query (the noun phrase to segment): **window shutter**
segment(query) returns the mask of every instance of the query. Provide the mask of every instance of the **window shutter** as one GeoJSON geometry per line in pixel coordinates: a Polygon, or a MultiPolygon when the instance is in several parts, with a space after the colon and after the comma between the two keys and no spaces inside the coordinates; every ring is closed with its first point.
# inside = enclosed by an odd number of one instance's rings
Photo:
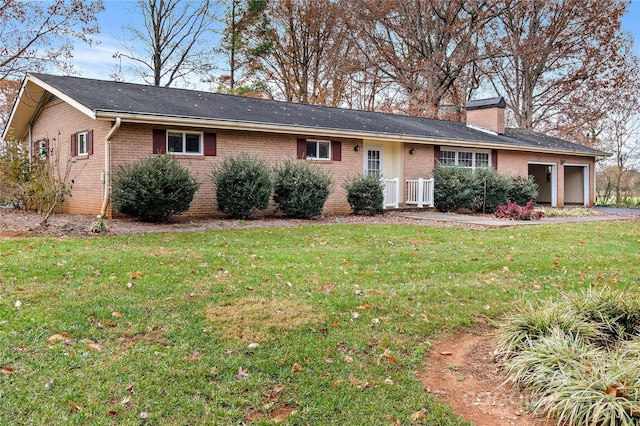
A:
{"type": "Polygon", "coordinates": [[[162,129],[153,129],[153,154],[166,154],[166,130],[162,129]]]}
{"type": "Polygon", "coordinates": [[[491,155],[491,162],[492,166],[496,171],[498,167],[498,151],[496,150],[492,150],[491,155]]]}
{"type": "Polygon", "coordinates": [[[331,148],[332,160],[335,161],[341,161],[341,142],[339,141],[332,141],[331,144],[331,148]]]}
{"type": "Polygon", "coordinates": [[[297,158],[300,159],[306,159],[306,139],[297,139],[297,158]]]}
{"type": "Polygon", "coordinates": [[[89,130],[87,133],[87,151],[88,155],[93,155],[93,130],[89,130]]]}
{"type": "Polygon", "coordinates": [[[217,154],[216,137],[216,133],[204,133],[203,138],[203,148],[205,156],[216,156],[217,154]]]}
{"type": "Polygon", "coordinates": [[[434,148],[434,167],[437,167],[441,160],[441,150],[439,145],[435,145],[434,148]]]}
{"type": "Polygon", "coordinates": [[[70,141],[71,155],[72,157],[77,156],[77,133],[73,133],[75,134],[71,134],[70,141]]]}

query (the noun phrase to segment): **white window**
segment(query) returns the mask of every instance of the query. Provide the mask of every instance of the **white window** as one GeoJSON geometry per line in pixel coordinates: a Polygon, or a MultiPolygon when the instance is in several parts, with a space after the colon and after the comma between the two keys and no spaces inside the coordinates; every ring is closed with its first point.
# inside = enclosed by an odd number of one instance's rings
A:
{"type": "Polygon", "coordinates": [[[312,159],[331,160],[331,141],[313,140],[307,140],[306,145],[307,159],[312,159]]]}
{"type": "Polygon", "coordinates": [[[77,134],[77,155],[88,155],[88,132],[81,132],[77,134]]]}
{"type": "Polygon", "coordinates": [[[484,167],[490,167],[490,150],[476,150],[448,148],[441,148],[441,153],[440,164],[445,165],[455,165],[466,168],[469,168],[473,170],[484,167]]]}
{"type": "Polygon", "coordinates": [[[196,132],[168,131],[167,134],[167,152],[175,154],[187,154],[198,155],[202,154],[202,133],[196,132]]]}
{"type": "Polygon", "coordinates": [[[46,159],[49,154],[49,152],[46,140],[41,140],[37,142],[38,149],[38,153],[37,153],[42,160],[46,159]]]}

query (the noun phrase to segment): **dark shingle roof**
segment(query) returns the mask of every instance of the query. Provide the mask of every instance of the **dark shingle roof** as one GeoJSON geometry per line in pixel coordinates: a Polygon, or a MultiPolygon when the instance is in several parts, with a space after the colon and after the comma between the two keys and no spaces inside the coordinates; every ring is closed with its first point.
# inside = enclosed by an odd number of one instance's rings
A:
{"type": "Polygon", "coordinates": [[[585,155],[605,155],[601,151],[545,135],[509,129],[505,135],[496,135],[469,127],[464,123],[392,114],[311,105],[234,96],[200,91],[63,76],[33,73],[31,75],[58,90],[95,113],[131,114],[160,116],[203,120],[261,124],[301,129],[301,134],[311,129],[319,131],[326,130],[366,134],[416,138],[431,141],[438,140],[468,143],[487,144],[531,150],[558,150],[585,155]]]}
{"type": "Polygon", "coordinates": [[[502,96],[498,96],[500,97],[489,98],[476,100],[472,100],[468,101],[465,107],[466,111],[473,110],[487,108],[495,107],[506,108],[506,102],[502,96]]]}

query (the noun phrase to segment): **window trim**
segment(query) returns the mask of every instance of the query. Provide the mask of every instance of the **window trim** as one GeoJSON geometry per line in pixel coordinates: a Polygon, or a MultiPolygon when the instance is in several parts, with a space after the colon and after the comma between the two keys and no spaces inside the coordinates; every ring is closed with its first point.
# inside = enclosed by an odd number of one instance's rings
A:
{"type": "Polygon", "coordinates": [[[82,132],[77,132],[76,137],[76,145],[77,143],[76,151],[76,155],[79,156],[85,156],[89,155],[89,132],[87,131],[80,131],[82,132]],[[80,141],[84,141],[84,150],[81,150],[82,142],[80,141]]]}
{"type": "Polygon", "coordinates": [[[332,154],[332,141],[328,140],[318,139],[305,139],[307,147],[309,143],[316,143],[316,152],[320,152],[319,147],[321,143],[326,143],[328,147],[327,153],[327,157],[313,157],[309,156],[308,148],[305,148],[306,152],[306,159],[314,161],[330,161],[333,159],[332,154]]]}
{"type": "Polygon", "coordinates": [[[204,132],[198,131],[192,131],[172,129],[166,129],[165,134],[165,152],[174,155],[179,155],[204,156],[204,132]],[[182,134],[182,151],[171,151],[169,148],[169,138],[170,134],[182,134]],[[199,152],[186,151],[186,135],[198,135],[199,141],[199,152]]]}
{"type": "Polygon", "coordinates": [[[445,166],[449,166],[452,165],[470,169],[473,171],[480,168],[492,168],[492,150],[490,149],[465,148],[455,147],[441,146],[440,149],[440,163],[445,166]],[[466,153],[472,153],[472,163],[471,167],[462,165],[460,165],[459,160],[459,155],[461,152],[466,153]],[[455,161],[453,164],[449,163],[443,163],[442,160],[445,152],[455,152],[455,161]],[[476,165],[477,158],[476,157],[477,154],[486,154],[488,162],[486,166],[480,166],[476,165]]]}

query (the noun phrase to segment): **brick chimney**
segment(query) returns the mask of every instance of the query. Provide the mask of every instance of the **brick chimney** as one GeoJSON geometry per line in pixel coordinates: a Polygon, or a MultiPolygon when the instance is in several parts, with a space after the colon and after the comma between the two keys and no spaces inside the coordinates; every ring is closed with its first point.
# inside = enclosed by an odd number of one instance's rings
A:
{"type": "Polygon", "coordinates": [[[501,96],[487,99],[471,100],[465,105],[467,126],[472,127],[480,128],[480,130],[488,130],[500,134],[504,134],[505,128],[505,121],[504,117],[506,105],[505,99],[501,96]]]}

